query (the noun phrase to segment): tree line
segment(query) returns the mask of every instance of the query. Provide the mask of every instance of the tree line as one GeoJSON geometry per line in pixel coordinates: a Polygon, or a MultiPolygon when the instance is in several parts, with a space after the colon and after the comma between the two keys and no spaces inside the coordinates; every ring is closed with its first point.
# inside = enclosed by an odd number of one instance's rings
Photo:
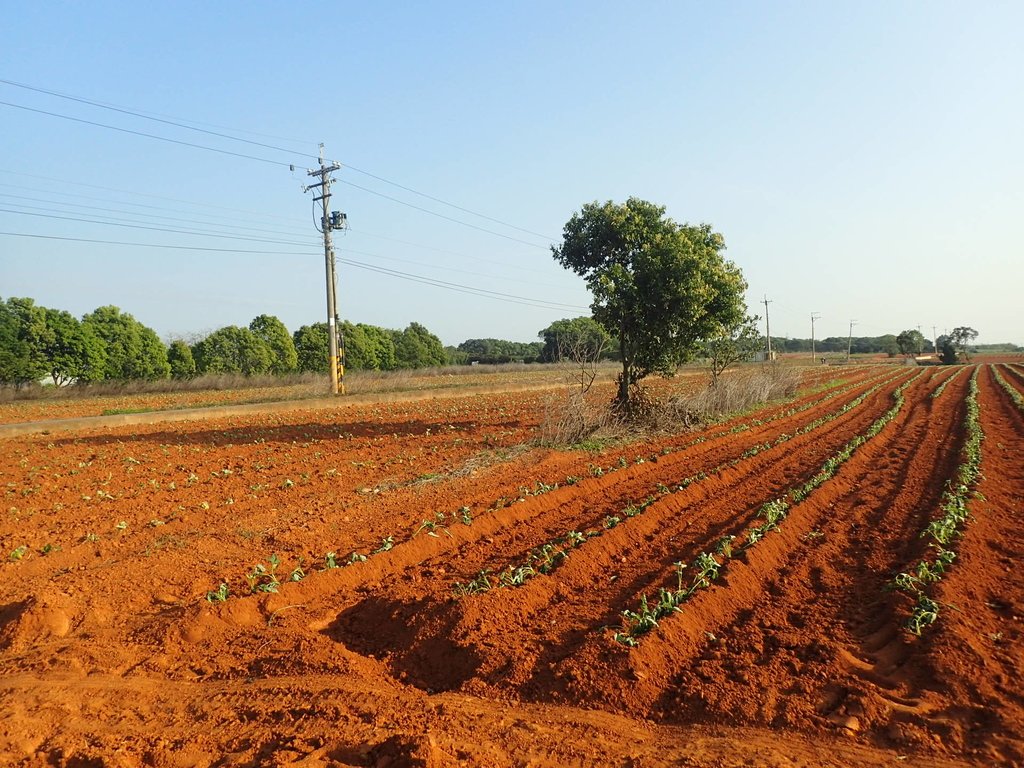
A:
{"type": "MultiPolygon", "coordinates": [[[[261,314],[245,326],[225,326],[191,343],[181,338],[164,343],[156,332],[116,306],[103,306],[78,318],[66,311],[40,306],[32,298],[10,298],[0,302],[0,385],[19,387],[49,379],[57,386],[103,381],[183,379],[206,374],[279,375],[308,372],[327,373],[328,366],[329,325],[323,322],[303,325],[292,334],[277,316],[261,314]]],[[[540,332],[538,342],[515,342],[497,339],[470,339],[455,347],[444,347],[439,338],[420,323],[412,322],[402,331],[346,321],[340,323],[347,369],[385,371],[469,363],[550,362],[560,359],[570,346],[585,348],[587,360],[607,356],[613,345],[605,330],[589,317],[559,320],[540,332]]]]}
{"type": "MultiPolygon", "coordinates": [[[[177,338],[165,345],[156,332],[116,306],[103,306],[78,318],[68,312],[37,305],[33,299],[12,297],[0,302],[0,385],[19,387],[49,378],[55,386],[103,381],[179,379],[208,374],[288,374],[306,372],[326,372],[328,364],[328,331],[326,322],[304,325],[292,334],[276,316],[261,314],[246,327],[230,325],[219,329],[192,343],[177,338]]],[[[450,360],[439,338],[417,322],[400,331],[346,322],[340,323],[345,340],[348,367],[357,370],[389,370],[444,365],[450,360]]]]}

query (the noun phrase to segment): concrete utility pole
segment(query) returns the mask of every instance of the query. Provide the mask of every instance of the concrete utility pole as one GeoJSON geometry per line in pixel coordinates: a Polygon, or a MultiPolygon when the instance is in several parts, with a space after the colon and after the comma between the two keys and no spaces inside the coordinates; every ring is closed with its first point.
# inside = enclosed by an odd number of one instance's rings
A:
{"type": "Polygon", "coordinates": [[[922,354],[923,350],[922,347],[923,339],[922,326],[923,325],[919,324],[916,326],[919,333],[918,346],[918,355],[922,354]]]}
{"type": "Polygon", "coordinates": [[[768,305],[773,302],[768,300],[765,294],[764,302],[765,306],[766,334],[767,342],[767,361],[772,362],[772,351],[768,310],[768,305]]]}
{"type": "Polygon", "coordinates": [[[320,201],[322,210],[321,224],[318,228],[323,234],[325,260],[329,349],[329,366],[332,394],[345,394],[344,381],[344,341],[338,326],[336,284],[335,257],[332,239],[332,231],[336,229],[344,229],[346,224],[346,215],[329,209],[331,178],[330,174],[341,167],[336,161],[325,165],[323,154],[324,145],[320,143],[320,168],[307,170],[310,177],[319,177],[319,181],[304,187],[304,193],[312,190],[319,191],[319,195],[313,197],[314,202],[320,201]]]}
{"type": "Polygon", "coordinates": [[[852,333],[853,327],[859,322],[855,320],[851,320],[848,341],[848,349],[846,358],[846,362],[849,363],[851,354],[852,346],[852,333]]]}
{"type": "Polygon", "coordinates": [[[811,341],[812,363],[816,363],[815,342],[815,321],[821,317],[820,313],[812,312],[810,316],[811,320],[811,341]]]}
{"type": "Polygon", "coordinates": [[[937,328],[933,324],[933,341],[934,353],[938,355],[937,336],[937,328]]]}

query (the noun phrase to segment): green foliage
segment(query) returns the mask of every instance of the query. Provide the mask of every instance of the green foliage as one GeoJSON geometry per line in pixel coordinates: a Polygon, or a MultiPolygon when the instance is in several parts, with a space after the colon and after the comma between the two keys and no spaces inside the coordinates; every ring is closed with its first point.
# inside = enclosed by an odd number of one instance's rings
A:
{"type": "Polygon", "coordinates": [[[671,376],[678,366],[698,353],[704,340],[741,321],[745,314],[743,294],[747,286],[739,269],[721,256],[725,240],[708,225],[680,225],[665,216],[665,208],[633,197],[624,204],[590,202],[564,225],[562,245],[552,248],[553,256],[565,267],[584,277],[594,296],[593,317],[612,335],[618,337],[622,367],[616,404],[629,416],[631,386],[652,373],[671,376]]]}
{"type": "Polygon", "coordinates": [[[261,314],[252,320],[249,326],[249,330],[265,343],[271,353],[271,360],[268,372],[275,374],[287,374],[295,372],[298,368],[298,361],[296,349],[291,335],[283,323],[276,316],[261,314]]]}
{"type": "Polygon", "coordinates": [[[924,351],[925,339],[921,332],[916,329],[909,329],[901,332],[896,338],[896,340],[899,351],[905,355],[914,355],[919,354],[924,351]]]}
{"type": "Polygon", "coordinates": [[[268,344],[249,329],[236,326],[227,326],[212,333],[193,347],[193,352],[197,370],[201,374],[227,373],[249,375],[261,374],[269,372],[273,359],[273,354],[268,344]]]}
{"type": "Polygon", "coordinates": [[[57,387],[77,381],[90,381],[102,378],[105,360],[105,350],[103,342],[98,338],[90,327],[84,325],[68,312],[45,308],[45,331],[38,341],[40,354],[48,363],[48,372],[57,387]]]}
{"type": "Polygon", "coordinates": [[[969,362],[969,345],[979,335],[977,331],[970,327],[962,326],[955,328],[950,334],[949,339],[954,348],[963,356],[964,360],[969,362]]]}
{"type": "Polygon", "coordinates": [[[302,326],[293,335],[293,342],[297,355],[297,368],[301,372],[328,373],[329,340],[327,324],[321,322],[302,326]]]}
{"type": "Polygon", "coordinates": [[[172,341],[168,349],[168,360],[172,378],[179,380],[191,378],[196,374],[197,368],[191,348],[185,341],[179,339],[172,341]]]}
{"type": "Polygon", "coordinates": [[[728,367],[742,361],[752,359],[754,354],[762,348],[763,342],[757,327],[758,316],[749,316],[729,326],[723,326],[705,341],[703,353],[708,359],[713,384],[717,383],[719,377],[728,367]]]}
{"type": "Polygon", "coordinates": [[[542,362],[555,362],[565,359],[575,362],[588,361],[595,361],[605,357],[613,351],[613,339],[602,325],[590,317],[578,317],[573,319],[562,319],[554,322],[538,334],[543,340],[543,347],[539,357],[542,362]]]}
{"type": "Polygon", "coordinates": [[[404,331],[393,331],[392,335],[394,340],[396,363],[397,368],[419,368],[445,365],[447,361],[443,346],[438,337],[431,333],[423,326],[413,321],[404,331]]]}
{"type": "MultiPolygon", "coordinates": [[[[538,361],[541,356],[542,345],[538,342],[517,342],[488,338],[486,339],[468,339],[457,346],[456,352],[459,359],[487,364],[498,364],[515,362],[530,363],[538,361]]],[[[453,357],[448,353],[448,358],[453,357]]]]}
{"type": "Polygon", "coordinates": [[[45,333],[46,323],[45,310],[35,305],[34,300],[27,298],[10,298],[0,304],[0,384],[19,387],[38,381],[47,374],[47,362],[41,352],[41,343],[45,333]]]}
{"type": "Polygon", "coordinates": [[[170,368],[167,358],[167,350],[154,331],[141,323],[131,315],[114,306],[102,306],[82,318],[82,326],[88,329],[104,343],[105,357],[103,365],[103,375],[95,378],[119,380],[144,379],[160,379],[170,377],[170,368]]]}

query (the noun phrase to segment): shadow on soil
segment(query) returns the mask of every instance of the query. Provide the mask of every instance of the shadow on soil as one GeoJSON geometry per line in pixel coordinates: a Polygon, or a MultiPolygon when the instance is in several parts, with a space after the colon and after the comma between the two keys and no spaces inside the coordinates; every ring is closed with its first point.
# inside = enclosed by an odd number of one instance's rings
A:
{"type": "Polygon", "coordinates": [[[355,652],[384,661],[396,679],[430,693],[455,690],[475,675],[481,660],[474,651],[456,644],[451,638],[458,617],[443,605],[431,604],[424,600],[408,603],[372,596],[343,611],[324,631],[328,637],[355,652]]]}

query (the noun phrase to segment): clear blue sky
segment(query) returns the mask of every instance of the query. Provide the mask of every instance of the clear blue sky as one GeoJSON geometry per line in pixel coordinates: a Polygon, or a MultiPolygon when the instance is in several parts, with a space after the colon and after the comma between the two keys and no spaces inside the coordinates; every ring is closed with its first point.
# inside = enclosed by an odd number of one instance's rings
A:
{"type": "Polygon", "coordinates": [[[767,293],[773,335],[810,336],[810,312],[821,312],[815,335],[861,335],[973,325],[981,342],[1024,341],[1024,139],[1024,3],[610,3],[502,3],[4,3],[0,40],[0,78],[281,147],[289,152],[252,146],[0,83],[0,101],[288,163],[298,169],[191,148],[0,105],[0,210],[0,231],[123,242],[288,252],[249,255],[0,236],[0,297],[21,296],[80,315],[100,305],[117,304],[165,337],[248,323],[257,313],[277,314],[290,329],[325,318],[323,257],[302,183],[322,140],[331,159],[535,233],[530,234],[448,207],[347,168],[337,174],[334,207],[347,212],[352,230],[336,240],[340,259],[542,302],[543,308],[469,295],[340,264],[342,317],[392,328],[419,320],[449,344],[483,336],[529,341],[552,320],[586,313],[590,298],[580,279],[556,265],[547,249],[571,214],[586,202],[637,196],[660,203],[678,221],[709,222],[725,236],[729,255],[746,273],[751,311],[767,293]],[[503,235],[474,230],[359,189],[351,183],[503,235]],[[113,224],[220,232],[220,237],[124,227],[113,224]]]}

